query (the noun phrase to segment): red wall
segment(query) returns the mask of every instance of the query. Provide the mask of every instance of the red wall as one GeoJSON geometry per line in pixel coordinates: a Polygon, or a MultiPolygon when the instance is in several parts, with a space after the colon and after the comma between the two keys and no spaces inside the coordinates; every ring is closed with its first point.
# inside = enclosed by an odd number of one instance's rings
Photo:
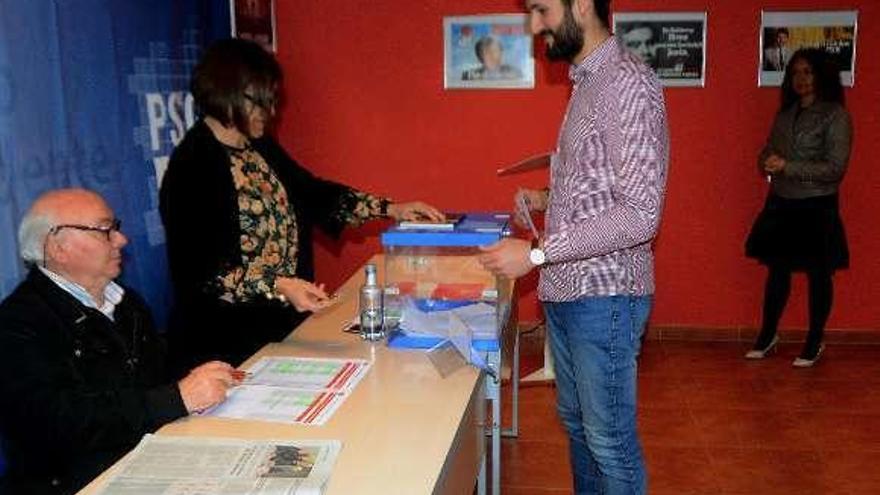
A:
{"type": "MultiPolygon", "coordinates": [[[[317,174],[401,200],[420,198],[449,210],[509,209],[516,186],[540,187],[547,182],[546,170],[503,179],[495,176],[496,167],[553,147],[568,93],[567,68],[545,61],[541,41],[536,41],[537,82],[534,90],[450,91],[443,90],[442,16],[522,11],[522,2],[510,0],[347,0],[343,2],[277,1],[279,56],[286,74],[286,102],[279,131],[280,140],[293,155],[317,174]]],[[[829,329],[879,329],[880,267],[875,254],[880,250],[880,232],[872,212],[880,192],[872,179],[874,159],[880,152],[878,110],[880,67],[868,61],[880,53],[880,4],[873,0],[826,1],[614,1],[617,11],[708,11],[707,75],[705,88],[666,89],[672,149],[666,207],[657,246],[657,290],[653,324],[711,327],[752,327],[758,325],[764,270],[743,255],[743,241],[766,193],[766,185],[754,171],[756,155],[767,134],[778,100],[778,89],[756,87],[760,9],[859,9],[856,86],[847,91],[847,104],[853,116],[856,132],[849,173],[842,187],[842,208],[851,247],[851,269],[837,274],[835,304],[829,329]]],[[[334,288],[380,247],[375,236],[385,225],[375,225],[347,232],[341,242],[320,238],[316,261],[319,279],[334,288]]],[[[806,319],[805,284],[798,276],[783,326],[804,327],[806,319]]],[[[533,279],[524,285],[521,318],[532,319],[537,316],[533,279]]]]}

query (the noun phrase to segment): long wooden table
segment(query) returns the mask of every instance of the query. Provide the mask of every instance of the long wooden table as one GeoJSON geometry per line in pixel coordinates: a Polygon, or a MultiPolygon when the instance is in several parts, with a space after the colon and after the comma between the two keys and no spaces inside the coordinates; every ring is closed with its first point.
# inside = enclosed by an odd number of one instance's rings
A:
{"type": "MultiPolygon", "coordinates": [[[[471,494],[481,472],[481,493],[485,487],[486,379],[483,373],[471,367],[463,367],[444,379],[434,368],[424,351],[389,349],[382,343],[367,343],[357,335],[341,332],[342,325],[356,314],[358,288],[363,278],[359,270],[339,291],[341,302],[307,320],[283,342],[266,346],[246,363],[245,368],[261,357],[272,355],[338,358],[362,358],[372,361],[372,368],[329,421],[322,427],[203,417],[188,417],[167,425],[158,431],[159,435],[226,437],[252,439],[335,439],[342,440],[343,446],[325,493],[332,495],[405,494],[471,494]]],[[[115,465],[85,488],[83,494],[95,493],[99,485],[113,470],[115,465]]],[[[381,264],[381,256],[372,260],[381,264]]]]}

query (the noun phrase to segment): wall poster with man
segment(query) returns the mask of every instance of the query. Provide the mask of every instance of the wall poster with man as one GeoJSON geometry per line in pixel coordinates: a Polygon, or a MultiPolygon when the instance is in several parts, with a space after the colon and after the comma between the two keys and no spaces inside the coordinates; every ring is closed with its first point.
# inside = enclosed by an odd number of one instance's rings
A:
{"type": "Polygon", "coordinates": [[[494,15],[445,17],[443,22],[444,30],[444,88],[451,89],[533,88],[535,83],[534,70],[534,59],[532,53],[532,38],[527,28],[525,14],[502,14],[494,15]]]}
{"type": "Polygon", "coordinates": [[[666,12],[658,13],[636,12],[626,12],[613,14],[614,34],[620,39],[621,43],[638,56],[653,69],[664,86],[705,86],[706,36],[707,12],[666,12]]]}
{"type": "Polygon", "coordinates": [[[792,54],[802,48],[818,48],[824,50],[836,64],[840,71],[841,83],[845,86],[853,86],[854,82],[857,21],[858,11],[802,11],[776,12],[762,11],[759,48],[759,86],[780,86],[784,78],[786,66],[792,54]]]}

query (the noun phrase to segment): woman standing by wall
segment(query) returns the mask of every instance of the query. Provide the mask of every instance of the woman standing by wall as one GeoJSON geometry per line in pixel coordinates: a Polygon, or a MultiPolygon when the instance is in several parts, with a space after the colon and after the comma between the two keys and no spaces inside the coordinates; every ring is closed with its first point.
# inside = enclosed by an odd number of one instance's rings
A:
{"type": "Polygon", "coordinates": [[[852,129],[850,118],[844,106],[844,93],[840,81],[839,70],[821,49],[803,49],[796,52],[787,65],[782,88],[782,105],[777,114],[768,140],[758,159],[759,170],[772,184],[764,207],[755,222],[746,244],[746,253],[768,267],[768,275],[765,287],[762,329],[753,347],[745,356],[749,359],[763,359],[778,343],[778,323],[788,299],[792,272],[806,272],[809,284],[809,330],[801,355],[792,363],[796,367],[809,367],[815,365],[823,350],[823,333],[832,305],[834,272],[849,265],[849,254],[845,233],[839,213],[838,189],[846,170],[850,154],[852,129]]]}

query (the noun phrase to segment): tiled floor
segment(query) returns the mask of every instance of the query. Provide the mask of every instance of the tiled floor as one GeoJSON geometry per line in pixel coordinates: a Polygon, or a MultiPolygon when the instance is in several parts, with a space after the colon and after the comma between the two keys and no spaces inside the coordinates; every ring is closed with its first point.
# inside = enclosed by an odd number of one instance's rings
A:
{"type": "MultiPolygon", "coordinates": [[[[647,460],[650,494],[838,494],[845,495],[880,494],[880,346],[831,345],[815,369],[792,369],[791,364],[801,347],[795,344],[782,344],[778,353],[761,362],[749,362],[741,358],[748,346],[736,343],[648,341],[640,361],[639,402],[639,428],[647,460]]],[[[567,455],[567,440],[554,411],[555,392],[552,386],[522,387],[520,398],[520,438],[503,440],[502,449],[502,494],[571,494],[571,477],[567,455]]],[[[540,342],[524,340],[523,370],[529,372],[540,364],[540,342]]]]}

